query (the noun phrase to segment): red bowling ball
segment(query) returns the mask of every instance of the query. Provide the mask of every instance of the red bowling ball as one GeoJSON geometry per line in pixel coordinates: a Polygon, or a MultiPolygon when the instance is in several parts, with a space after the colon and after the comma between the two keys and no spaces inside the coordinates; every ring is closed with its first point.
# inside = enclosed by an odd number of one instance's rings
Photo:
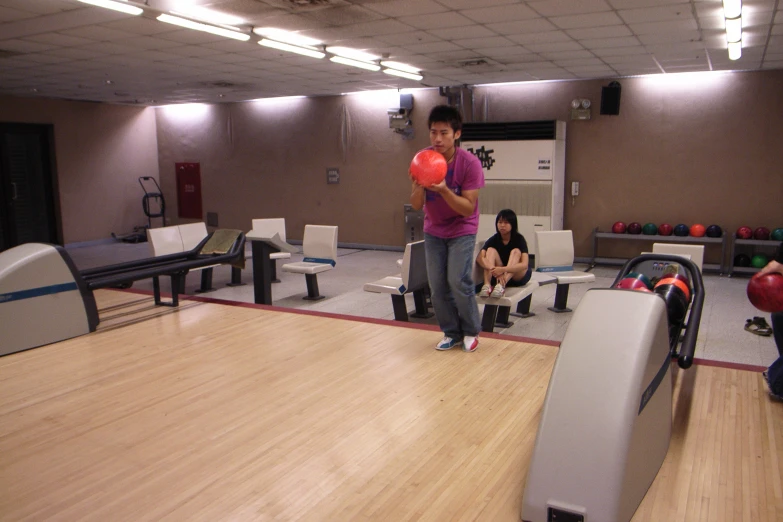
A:
{"type": "Polygon", "coordinates": [[[665,224],[661,224],[658,228],[658,234],[662,236],[668,236],[672,235],[673,231],[673,226],[667,223],[663,223],[665,224]]]}
{"type": "Polygon", "coordinates": [[[446,176],[448,167],[444,156],[435,150],[426,149],[417,153],[412,160],[409,171],[413,179],[420,185],[424,187],[428,187],[440,183],[446,176]]]}
{"type": "Polygon", "coordinates": [[[621,222],[618,221],[613,224],[612,228],[612,232],[616,234],[622,234],[626,232],[626,227],[625,223],[621,222]]]}
{"type": "Polygon", "coordinates": [[[642,225],[637,222],[633,222],[627,225],[627,233],[630,234],[635,234],[633,235],[641,234],[642,230],[642,225]]]}
{"type": "Polygon", "coordinates": [[[771,232],[768,228],[764,227],[759,227],[754,230],[753,234],[753,238],[757,240],[769,240],[771,232]]]}
{"type": "Polygon", "coordinates": [[[749,282],[747,288],[747,295],[751,303],[759,310],[770,313],[783,312],[783,274],[773,273],[762,274],[758,273],[753,276],[749,282]]]}
{"type": "Polygon", "coordinates": [[[746,226],[742,226],[738,228],[736,233],[736,237],[740,239],[751,239],[753,235],[753,232],[751,228],[746,226]]]}

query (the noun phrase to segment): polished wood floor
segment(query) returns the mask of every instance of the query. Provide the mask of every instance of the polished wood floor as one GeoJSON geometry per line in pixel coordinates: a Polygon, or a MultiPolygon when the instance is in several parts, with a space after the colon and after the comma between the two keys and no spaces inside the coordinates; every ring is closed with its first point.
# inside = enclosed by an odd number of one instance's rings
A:
{"type": "MultiPolygon", "coordinates": [[[[0,358],[0,520],[224,520],[241,521],[455,520],[518,521],[526,472],[557,348],[485,337],[477,353],[437,352],[431,348],[441,335],[432,331],[190,301],[175,309],[153,308],[150,297],[114,291],[98,292],[102,323],[97,333],[0,358]]],[[[783,403],[769,401],[758,373],[701,366],[676,374],[675,434],[665,463],[633,521],[783,521],[783,403]]]]}

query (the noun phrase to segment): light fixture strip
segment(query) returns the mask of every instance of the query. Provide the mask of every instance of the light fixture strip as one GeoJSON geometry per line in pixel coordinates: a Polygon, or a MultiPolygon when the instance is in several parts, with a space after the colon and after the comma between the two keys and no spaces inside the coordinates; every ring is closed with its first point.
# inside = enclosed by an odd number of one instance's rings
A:
{"type": "Polygon", "coordinates": [[[741,41],[742,35],[742,18],[734,18],[732,19],[726,19],[726,28],[727,42],[737,42],[741,41]]]}
{"type": "Polygon", "coordinates": [[[267,47],[285,51],[294,53],[318,59],[321,59],[325,57],[325,53],[312,49],[298,46],[265,38],[257,42],[261,45],[267,47]]]}
{"type": "Polygon", "coordinates": [[[189,29],[196,30],[241,41],[248,41],[251,37],[247,34],[230,30],[216,26],[193,21],[183,18],[166,14],[162,14],[156,18],[157,20],[189,29]]]}
{"type": "Polygon", "coordinates": [[[737,42],[732,42],[728,43],[728,55],[730,60],[738,60],[741,56],[742,50],[742,46],[741,41],[737,42]]]}
{"type": "Polygon", "coordinates": [[[728,19],[731,18],[739,18],[742,13],[742,4],[741,0],[723,0],[724,13],[724,17],[728,19]]]}
{"type": "Polygon", "coordinates": [[[371,71],[378,71],[382,68],[380,66],[373,63],[366,62],[343,57],[341,56],[331,56],[330,61],[363,69],[371,71]]]}
{"type": "Polygon", "coordinates": [[[409,79],[419,81],[423,79],[422,75],[405,71],[390,68],[386,68],[382,71],[387,74],[409,79]]]}
{"type": "Polygon", "coordinates": [[[408,72],[410,73],[417,74],[422,70],[415,67],[403,63],[392,61],[381,61],[379,65],[400,71],[408,72]]]}
{"type": "Polygon", "coordinates": [[[141,8],[122,2],[110,0],[78,0],[80,2],[121,12],[132,15],[140,15],[144,12],[141,8]]]}
{"type": "Polygon", "coordinates": [[[264,38],[266,38],[280,42],[303,47],[311,47],[323,44],[320,41],[291,32],[269,27],[262,27],[260,28],[254,28],[252,32],[264,38]]]}

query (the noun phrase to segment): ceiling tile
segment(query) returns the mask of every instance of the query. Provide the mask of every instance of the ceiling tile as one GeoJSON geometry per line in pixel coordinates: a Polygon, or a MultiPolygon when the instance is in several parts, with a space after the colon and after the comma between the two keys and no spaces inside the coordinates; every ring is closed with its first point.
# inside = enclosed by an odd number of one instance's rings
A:
{"type": "Polygon", "coordinates": [[[556,17],[550,18],[550,21],[558,27],[562,29],[587,28],[598,26],[607,26],[621,24],[624,22],[613,12],[607,12],[605,13],[596,13],[556,17]]]}
{"type": "Polygon", "coordinates": [[[479,23],[496,23],[532,19],[539,17],[538,13],[523,4],[514,4],[510,5],[504,5],[493,7],[489,7],[483,6],[477,9],[468,9],[459,12],[470,19],[479,23]]]}
{"type": "Polygon", "coordinates": [[[466,17],[456,12],[449,12],[449,13],[399,17],[398,20],[403,23],[418,29],[428,30],[453,27],[468,26],[472,25],[472,21],[466,17]]]}
{"type": "Polygon", "coordinates": [[[529,1],[528,5],[543,16],[551,17],[558,16],[567,16],[588,13],[602,12],[611,10],[610,5],[604,0],[582,0],[578,1],[570,0],[544,0],[542,1],[529,1]]]}
{"type": "Polygon", "coordinates": [[[587,28],[577,29],[570,29],[565,32],[571,37],[578,40],[609,38],[628,36],[632,35],[632,33],[628,27],[624,25],[615,25],[611,26],[607,26],[587,28]]]}
{"type": "Polygon", "coordinates": [[[473,26],[430,30],[432,34],[439,38],[446,40],[461,38],[472,38],[493,37],[497,34],[482,26],[477,25],[473,26]]]}
{"type": "MultiPolygon", "coordinates": [[[[389,17],[399,17],[403,15],[408,16],[446,12],[449,8],[441,4],[431,0],[394,0],[385,2],[369,3],[363,7],[389,17]]],[[[475,4],[472,0],[469,4],[475,4]]]]}
{"type": "Polygon", "coordinates": [[[689,4],[676,4],[669,6],[651,7],[639,9],[621,10],[617,12],[624,22],[629,23],[640,23],[687,19],[692,20],[693,15],[689,4]]]}
{"type": "Polygon", "coordinates": [[[536,19],[512,22],[508,22],[487,24],[488,28],[497,33],[502,35],[523,34],[553,31],[557,30],[556,26],[544,18],[536,18],[536,19]]]}

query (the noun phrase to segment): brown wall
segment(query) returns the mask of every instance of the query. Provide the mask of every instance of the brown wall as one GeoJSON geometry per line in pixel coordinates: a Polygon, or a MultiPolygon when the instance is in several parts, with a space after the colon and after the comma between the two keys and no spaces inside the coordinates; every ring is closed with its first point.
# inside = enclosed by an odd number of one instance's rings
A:
{"type": "MultiPolygon", "coordinates": [[[[54,123],[65,242],[104,238],[143,222],[137,177],[160,174],[171,224],[177,222],[174,162],[201,162],[205,212],[218,212],[221,227],[249,229],[251,218],[286,217],[289,237],[300,240],[305,223],[339,224],[341,243],[403,245],[403,206],[408,200],[407,166],[414,152],[428,144],[426,117],[432,105],[445,102],[436,89],[414,91],[414,140],[405,140],[389,128],[386,109],[398,103],[397,93],[296,99],[284,101],[210,105],[196,115],[173,114],[169,108],[147,109],[96,104],[0,97],[0,121],[54,123]],[[326,168],[340,168],[340,185],[326,185],[326,168]]],[[[535,83],[474,88],[473,120],[493,121],[559,119],[567,121],[566,187],[575,179],[582,185],[574,206],[566,195],[565,227],[574,230],[577,257],[591,255],[591,232],[595,226],[607,231],[614,221],[720,224],[733,232],[739,225],[783,227],[783,146],[783,70],[715,75],[708,84],[692,80],[656,86],[647,78],[623,78],[620,116],[599,115],[601,88],[609,80],[535,83]],[[570,100],[578,97],[593,101],[591,121],[570,121],[570,100]]],[[[600,256],[630,256],[643,246],[635,243],[601,243],[600,256]]],[[[718,252],[712,248],[707,255],[714,262],[718,252]]]]}
{"type": "MultiPolygon", "coordinates": [[[[577,257],[591,255],[591,233],[595,226],[607,231],[615,221],[719,224],[732,231],[741,225],[783,227],[783,179],[781,175],[783,123],[783,71],[712,75],[706,84],[693,79],[665,85],[643,78],[623,78],[620,116],[599,115],[602,81],[547,82],[474,88],[473,113],[474,121],[509,121],[559,119],[567,121],[566,187],[574,180],[581,181],[581,193],[573,204],[566,195],[565,227],[574,230],[577,257]],[[570,101],[578,97],[593,101],[591,121],[570,121],[570,101]]],[[[174,191],[173,164],[178,161],[201,161],[205,211],[219,212],[221,226],[247,229],[252,217],[286,217],[289,236],[299,240],[305,223],[339,224],[341,242],[387,245],[402,245],[402,206],[408,198],[407,164],[416,150],[427,145],[426,117],[431,106],[446,101],[434,90],[414,91],[414,140],[406,142],[388,128],[388,101],[350,96],[297,99],[272,105],[249,103],[211,106],[212,114],[186,124],[159,108],[157,121],[161,173],[166,193],[174,191]],[[340,168],[340,185],[326,185],[326,167],[340,168]]],[[[640,251],[641,243],[601,244],[601,256],[624,255],[640,251]]],[[[719,250],[709,249],[708,258],[718,256],[719,250]]]]}
{"type": "Polygon", "coordinates": [[[59,192],[60,216],[64,242],[69,243],[108,238],[113,231],[119,234],[130,232],[134,227],[146,223],[141,204],[143,193],[138,183],[139,176],[158,176],[158,164],[154,109],[92,103],[0,96],[0,122],[52,124],[54,128],[55,166],[59,192]]]}

